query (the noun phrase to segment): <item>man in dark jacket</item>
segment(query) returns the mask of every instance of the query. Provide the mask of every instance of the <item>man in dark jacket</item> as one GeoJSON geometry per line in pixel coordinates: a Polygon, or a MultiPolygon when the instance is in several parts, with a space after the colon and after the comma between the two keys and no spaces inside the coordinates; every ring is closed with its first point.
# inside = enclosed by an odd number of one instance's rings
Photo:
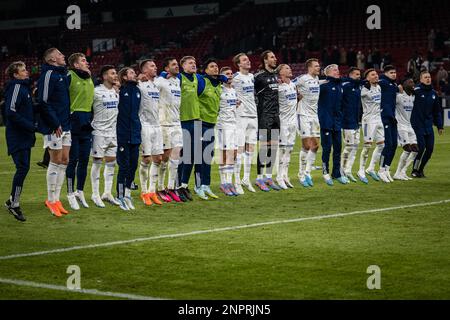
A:
{"type": "Polygon", "coordinates": [[[121,85],[119,96],[119,103],[118,107],[119,111],[117,118],[117,141],[118,145],[117,160],[119,170],[117,180],[117,187],[118,201],[120,204],[120,208],[127,211],[135,209],[131,196],[131,186],[138,166],[139,154],[139,149],[141,142],[141,124],[139,116],[139,111],[141,99],[141,94],[137,84],[135,71],[132,68],[126,67],[119,71],[119,78],[121,85]]]}
{"type": "Polygon", "coordinates": [[[339,77],[339,67],[335,63],[326,67],[324,70],[326,77],[326,81],[320,85],[320,92],[318,104],[318,113],[321,135],[321,143],[323,151],[322,155],[323,169],[323,177],[328,186],[332,186],[333,182],[332,178],[337,179],[340,183],[345,184],[349,182],[341,169],[340,161],[342,142],[341,130],[342,128],[342,100],[343,92],[340,78],[339,77]],[[330,177],[329,162],[331,151],[333,147],[333,169],[330,177]]]}
{"type": "Polygon", "coordinates": [[[35,143],[35,133],[37,129],[34,119],[34,114],[31,89],[31,82],[28,76],[28,72],[24,63],[20,61],[11,63],[7,69],[7,74],[11,79],[7,84],[5,90],[5,95],[6,99],[5,104],[6,139],[8,151],[8,155],[11,155],[16,167],[16,172],[14,176],[10,198],[4,203],[11,214],[19,221],[27,221],[20,208],[20,196],[22,192],[24,181],[29,170],[30,165],[31,149],[35,143]]]}
{"type": "Polygon", "coordinates": [[[257,161],[257,175],[256,184],[262,191],[279,190],[282,188],[275,184],[272,178],[272,168],[275,163],[280,126],[278,92],[278,80],[275,72],[277,61],[276,57],[272,51],[266,50],[261,55],[261,60],[260,71],[255,76],[255,94],[257,102],[258,128],[259,151],[257,161]],[[266,168],[265,177],[263,177],[263,171],[266,168]]]}
{"type": "Polygon", "coordinates": [[[343,92],[342,103],[342,108],[343,116],[342,125],[344,141],[345,146],[341,158],[341,163],[344,173],[349,180],[353,182],[357,181],[352,172],[352,168],[355,161],[359,143],[360,143],[360,125],[359,125],[361,114],[361,70],[352,66],[348,73],[348,78],[342,78],[342,85],[343,92]]]}
{"type": "Polygon", "coordinates": [[[384,128],[385,142],[385,148],[383,149],[380,161],[380,169],[378,174],[382,181],[389,183],[394,181],[390,174],[389,170],[397,148],[398,132],[397,125],[397,121],[395,117],[396,101],[396,97],[399,90],[395,80],[397,76],[395,67],[391,65],[388,65],[383,68],[384,74],[380,76],[379,84],[381,88],[381,117],[384,128]]]}
{"type": "Polygon", "coordinates": [[[433,152],[434,144],[434,140],[433,123],[438,129],[439,136],[443,134],[443,128],[442,111],[438,96],[435,90],[433,90],[431,83],[431,75],[427,70],[420,73],[420,84],[415,87],[414,92],[415,97],[413,109],[411,115],[411,124],[415,132],[417,139],[419,151],[414,161],[412,176],[416,178],[425,178],[424,169],[433,152]]]}
{"type": "Polygon", "coordinates": [[[92,136],[92,128],[91,124],[92,118],[92,108],[94,97],[94,85],[88,63],[84,54],[80,53],[74,53],[69,57],[68,61],[70,68],[68,75],[70,99],[70,110],[71,132],[72,142],[69,157],[69,161],[66,172],[67,180],[67,196],[70,207],[74,210],[80,210],[79,202],[85,208],[89,208],[84,195],[84,186],[87,175],[92,136]],[[77,180],[77,187],[75,191],[75,175],[77,180]]]}
{"type": "Polygon", "coordinates": [[[71,143],[70,122],[70,108],[69,85],[67,74],[66,64],[64,55],[57,48],[49,48],[44,54],[44,62],[38,82],[38,100],[41,110],[41,121],[39,130],[44,134],[44,148],[49,148],[50,158],[50,162],[47,171],[47,182],[48,198],[45,203],[53,215],[61,218],[61,214],[66,214],[69,212],[64,209],[60,200],[60,194],[63,183],[68,162],[71,143]]]}

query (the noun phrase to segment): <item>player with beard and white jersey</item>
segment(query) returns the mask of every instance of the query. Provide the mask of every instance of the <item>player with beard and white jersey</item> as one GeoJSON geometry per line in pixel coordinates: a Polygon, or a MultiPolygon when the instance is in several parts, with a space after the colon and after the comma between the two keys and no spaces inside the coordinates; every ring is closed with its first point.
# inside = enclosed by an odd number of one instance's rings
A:
{"type": "Polygon", "coordinates": [[[237,120],[237,144],[238,148],[236,160],[234,168],[235,180],[235,189],[240,194],[244,193],[241,184],[245,186],[250,192],[256,192],[250,181],[251,166],[254,152],[257,141],[258,124],[256,103],[254,89],[254,75],[249,72],[251,68],[251,63],[247,55],[243,53],[239,53],[233,58],[233,62],[239,70],[233,77],[232,86],[236,91],[238,100],[242,103],[236,112],[237,120]],[[244,164],[244,173],[242,181],[240,176],[242,161],[244,164]]]}
{"type": "Polygon", "coordinates": [[[141,92],[141,101],[139,115],[142,127],[141,136],[142,141],[141,148],[142,160],[139,169],[139,173],[141,184],[141,199],[145,205],[149,206],[153,204],[161,205],[162,203],[156,193],[156,185],[158,181],[158,177],[162,160],[163,148],[163,141],[160,123],[159,112],[159,108],[160,92],[154,81],[157,74],[157,68],[154,60],[148,59],[141,62],[139,66],[141,73],[138,78],[139,80],[138,87],[141,92]]]}
{"type": "Polygon", "coordinates": [[[173,57],[168,57],[164,59],[163,66],[164,71],[167,72],[167,77],[159,77],[155,79],[154,83],[158,88],[160,92],[159,109],[159,116],[163,142],[163,151],[162,160],[159,173],[158,190],[157,195],[166,202],[182,202],[183,199],[187,201],[187,199],[181,198],[176,190],[176,185],[177,173],[180,157],[180,151],[183,146],[182,131],[180,119],[181,89],[180,84],[180,80],[177,76],[179,72],[179,68],[177,60],[173,57]],[[165,174],[167,167],[169,171],[167,189],[165,187],[165,174]]]}
{"type": "Polygon", "coordinates": [[[365,173],[369,174],[375,181],[379,181],[380,179],[375,171],[375,165],[379,162],[384,145],[384,127],[381,118],[381,89],[378,83],[378,73],[373,69],[367,69],[364,76],[367,81],[361,91],[361,100],[363,111],[362,120],[362,124],[364,139],[364,143],[360,158],[360,167],[358,173],[359,179],[364,183],[368,183],[365,173]],[[376,142],[376,147],[373,152],[369,167],[364,171],[369,152],[373,142],[376,142]]]}
{"type": "Polygon", "coordinates": [[[413,162],[417,155],[418,151],[417,138],[414,129],[412,128],[410,119],[414,104],[414,87],[415,85],[413,80],[409,78],[404,81],[403,86],[399,89],[404,92],[397,93],[396,102],[396,110],[395,115],[397,122],[399,144],[401,145],[404,150],[400,157],[397,169],[395,175],[392,177],[396,180],[411,180],[412,178],[408,177],[406,173],[407,169],[413,162]]]}
{"type": "Polygon", "coordinates": [[[307,60],[305,64],[307,69],[307,74],[300,76],[294,80],[299,96],[298,107],[297,111],[298,115],[298,127],[299,133],[302,139],[302,147],[299,158],[299,171],[298,176],[301,184],[305,187],[312,187],[313,183],[311,175],[311,171],[314,164],[319,146],[320,132],[320,126],[318,116],[318,103],[320,92],[319,73],[320,75],[320,65],[318,59],[313,58],[307,60]]]}
{"type": "Polygon", "coordinates": [[[277,184],[283,189],[293,188],[293,186],[290,182],[288,172],[292,150],[294,146],[298,128],[297,123],[297,115],[296,111],[297,107],[297,92],[296,85],[291,81],[292,75],[292,71],[289,65],[285,64],[281,64],[277,68],[278,77],[281,82],[278,89],[279,93],[280,123],[279,161],[278,163],[277,184]]]}
{"type": "Polygon", "coordinates": [[[91,156],[93,157],[93,163],[91,169],[92,201],[99,207],[105,207],[103,200],[107,201],[115,205],[120,205],[112,195],[112,188],[116,163],[117,143],[116,127],[118,111],[119,95],[114,86],[119,83],[117,71],[113,65],[106,65],[102,67],[100,74],[104,82],[94,89],[93,118],[91,125],[93,127],[91,156]],[[103,161],[105,159],[104,180],[104,193],[100,198],[99,189],[100,173],[103,161]]]}

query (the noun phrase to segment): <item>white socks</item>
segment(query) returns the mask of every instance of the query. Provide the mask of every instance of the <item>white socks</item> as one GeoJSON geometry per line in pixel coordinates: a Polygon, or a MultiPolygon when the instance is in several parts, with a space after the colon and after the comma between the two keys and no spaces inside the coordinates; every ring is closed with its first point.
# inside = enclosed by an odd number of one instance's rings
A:
{"type": "Polygon", "coordinates": [[[177,171],[179,163],[179,159],[175,160],[170,159],[169,162],[168,166],[169,168],[168,185],[168,189],[172,190],[175,189],[177,175],[177,171]]]}
{"type": "Polygon", "coordinates": [[[60,199],[61,190],[65,179],[67,165],[59,164],[61,165],[54,165],[57,166],[57,171],[56,186],[54,196],[54,201],[52,202],[59,201],[60,199]]]}
{"type": "Polygon", "coordinates": [[[402,171],[404,166],[405,166],[407,158],[409,157],[410,153],[411,152],[403,151],[399,159],[399,160],[397,168],[395,175],[399,175],[402,171]]]}
{"type": "Polygon", "coordinates": [[[305,171],[306,175],[310,175],[311,171],[316,159],[316,152],[311,150],[310,149],[306,157],[306,167],[305,171]]]}
{"type": "Polygon", "coordinates": [[[235,179],[236,183],[240,183],[241,181],[240,173],[241,171],[241,167],[243,155],[242,153],[237,153],[235,165],[234,163],[234,171],[235,179]]]}
{"type": "Polygon", "coordinates": [[[99,195],[100,173],[102,164],[102,160],[100,159],[94,159],[92,164],[91,171],[91,181],[92,191],[92,195],[96,196],[100,196],[99,195]]]}
{"type": "Polygon", "coordinates": [[[365,174],[365,168],[369,155],[369,153],[371,146],[370,144],[364,144],[360,156],[360,166],[359,171],[361,174],[365,174]]]}
{"type": "Polygon", "coordinates": [[[149,172],[150,164],[145,162],[141,161],[139,169],[140,184],[141,189],[141,193],[145,194],[148,193],[148,188],[149,172]]]}
{"type": "Polygon", "coordinates": [[[299,159],[299,172],[298,176],[301,178],[305,176],[306,164],[306,159],[308,154],[308,150],[302,148],[300,152],[299,159]]]}
{"type": "Polygon", "coordinates": [[[226,165],[219,165],[219,172],[221,184],[225,184],[226,182],[226,173],[225,171],[226,165]]]}
{"type": "Polygon", "coordinates": [[[160,163],[155,163],[153,161],[150,167],[150,175],[149,192],[151,193],[155,193],[156,191],[156,184],[158,180],[158,175],[161,165],[160,163]]]}
{"type": "Polygon", "coordinates": [[[167,168],[168,163],[163,161],[162,161],[160,165],[158,176],[158,191],[161,191],[165,189],[164,183],[166,170],[167,168]]]}
{"type": "Polygon", "coordinates": [[[410,153],[406,161],[402,171],[405,175],[408,168],[414,161],[418,153],[416,152],[410,152],[410,153]]]}
{"type": "Polygon", "coordinates": [[[109,162],[105,163],[104,176],[104,193],[107,194],[111,194],[114,176],[116,161],[111,161],[113,162],[109,162]]]}
{"type": "Polygon", "coordinates": [[[292,149],[292,147],[280,147],[279,152],[279,167],[278,171],[277,178],[284,179],[288,178],[288,171],[292,149]]]}
{"type": "Polygon", "coordinates": [[[372,154],[372,158],[370,162],[368,170],[370,171],[374,171],[375,169],[376,164],[379,162],[382,152],[384,148],[385,144],[384,143],[382,144],[377,144],[372,154]]]}
{"type": "Polygon", "coordinates": [[[50,162],[48,167],[47,170],[47,174],[46,178],[47,182],[48,200],[49,202],[54,203],[56,200],[56,189],[57,179],[59,171],[59,167],[56,163],[50,162]]]}
{"type": "Polygon", "coordinates": [[[253,152],[245,151],[243,155],[244,161],[244,179],[245,181],[249,181],[250,179],[251,168],[253,155],[253,152]]]}

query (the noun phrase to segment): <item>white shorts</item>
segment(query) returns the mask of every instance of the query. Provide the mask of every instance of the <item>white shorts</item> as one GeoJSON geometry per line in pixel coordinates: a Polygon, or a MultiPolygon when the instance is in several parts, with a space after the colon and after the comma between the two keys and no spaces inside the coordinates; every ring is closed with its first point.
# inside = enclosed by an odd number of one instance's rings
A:
{"type": "Polygon", "coordinates": [[[161,127],[159,126],[142,126],[141,135],[141,154],[144,156],[160,155],[163,154],[163,143],[161,127]]]}
{"type": "Polygon", "coordinates": [[[91,156],[95,158],[114,157],[116,157],[117,149],[117,138],[115,137],[107,137],[103,136],[93,135],[92,137],[92,141],[91,156]]]}
{"type": "Polygon", "coordinates": [[[307,116],[297,115],[298,123],[298,127],[299,135],[303,138],[320,138],[320,127],[319,120],[317,116],[307,116]]]}
{"type": "Polygon", "coordinates": [[[237,150],[237,133],[236,128],[235,128],[226,127],[221,129],[217,129],[218,146],[218,149],[223,150],[237,150]]]}
{"type": "Polygon", "coordinates": [[[163,144],[163,148],[164,150],[171,149],[178,147],[183,147],[182,130],[181,125],[176,125],[174,126],[161,126],[162,138],[163,144]]]}
{"type": "Polygon", "coordinates": [[[362,123],[364,139],[365,144],[371,142],[369,143],[375,142],[377,143],[382,142],[385,140],[384,133],[384,127],[381,121],[380,122],[372,123],[362,123]]]}
{"type": "Polygon", "coordinates": [[[360,141],[360,128],[356,129],[343,129],[343,133],[344,141],[345,145],[359,145],[360,141]]]}
{"type": "Polygon", "coordinates": [[[279,145],[282,146],[294,146],[298,128],[296,123],[295,122],[286,124],[281,123],[280,128],[280,134],[279,145]]]}
{"type": "Polygon", "coordinates": [[[404,126],[398,125],[398,142],[402,147],[409,144],[417,144],[417,138],[415,132],[411,126],[404,126]]]}
{"type": "Polygon", "coordinates": [[[237,117],[236,142],[239,147],[243,147],[247,144],[255,145],[257,144],[258,130],[258,118],[242,117],[237,117]]]}
{"type": "Polygon", "coordinates": [[[71,147],[71,135],[70,131],[66,131],[62,133],[61,137],[57,138],[55,134],[45,135],[44,136],[44,149],[48,148],[52,150],[62,150],[64,145],[66,147],[71,147]]]}

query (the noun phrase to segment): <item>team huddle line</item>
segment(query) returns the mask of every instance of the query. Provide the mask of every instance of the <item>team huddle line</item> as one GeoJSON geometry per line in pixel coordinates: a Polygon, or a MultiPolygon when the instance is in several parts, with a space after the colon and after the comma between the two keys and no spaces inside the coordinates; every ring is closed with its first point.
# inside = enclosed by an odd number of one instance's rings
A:
{"type": "Polygon", "coordinates": [[[37,100],[33,102],[31,84],[25,64],[19,61],[11,64],[6,71],[10,79],[6,86],[5,116],[8,151],[16,167],[10,198],[4,204],[17,220],[26,221],[20,206],[20,196],[30,166],[31,150],[35,143],[35,132],[43,133],[44,147],[49,153],[46,206],[54,216],[60,217],[68,213],[60,200],[62,186],[67,179],[67,199],[72,210],[89,207],[83,191],[88,172],[89,158],[93,158],[90,174],[93,204],[103,209],[106,201],[127,211],[136,209],[131,195],[136,171],[139,175],[140,198],[146,206],[161,205],[165,202],[186,202],[194,200],[188,186],[193,169],[195,178],[194,193],[203,200],[219,198],[211,189],[211,168],[216,145],[218,150],[220,189],[227,196],[243,195],[245,187],[249,192],[278,190],[294,188],[288,176],[292,150],[298,134],[301,138],[298,178],[302,187],[311,188],[314,183],[311,175],[320,143],[322,150],[322,169],[324,182],[331,187],[335,181],[344,184],[360,181],[368,184],[367,174],[376,181],[410,180],[407,169],[413,163],[412,177],[425,178],[424,169],[433,151],[434,141],[433,124],[441,135],[444,130],[438,95],[431,86],[431,74],[423,71],[417,86],[412,79],[406,79],[398,86],[395,66],[385,66],[380,77],[375,69],[362,70],[352,67],[346,76],[341,78],[338,65],[325,66],[322,78],[320,62],[314,58],[306,61],[307,74],[294,78],[289,64],[278,64],[275,54],[268,50],[262,53],[258,72],[252,75],[250,58],[242,52],[232,59],[238,73],[228,66],[220,68],[216,60],[208,59],[198,73],[195,57],[185,56],[180,61],[181,71],[177,60],[172,57],[165,58],[159,76],[155,61],[148,59],[140,62],[138,75],[132,67],[124,67],[118,72],[113,65],[104,65],[100,72],[101,84],[95,86],[86,56],[76,52],[68,58],[69,71],[66,67],[65,57],[57,48],[49,48],[44,55],[44,61],[37,87],[37,100]],[[395,175],[391,178],[390,168],[399,142],[403,149],[395,175]],[[356,178],[352,173],[360,141],[361,128],[363,141],[356,178]],[[253,181],[250,176],[256,151],[257,178],[253,181]],[[116,163],[118,167],[115,197],[112,192],[116,163]],[[100,196],[100,178],[103,165],[104,190],[100,196]],[[375,147],[368,166],[369,153],[374,143],[375,147]],[[330,171],[330,156],[334,162],[330,171]],[[276,167],[276,180],[272,175],[276,167]]]}

